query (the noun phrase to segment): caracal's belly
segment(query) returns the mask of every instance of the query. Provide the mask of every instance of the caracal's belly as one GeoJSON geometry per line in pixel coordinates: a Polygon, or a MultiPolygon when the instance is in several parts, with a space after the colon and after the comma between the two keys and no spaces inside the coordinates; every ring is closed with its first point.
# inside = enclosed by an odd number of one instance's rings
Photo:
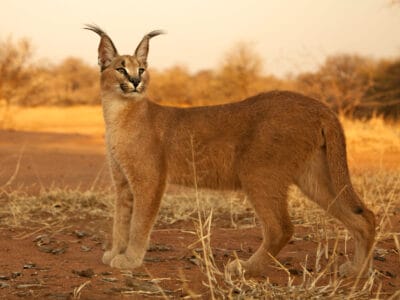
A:
{"type": "Polygon", "coordinates": [[[170,183],[183,185],[191,187],[207,188],[216,189],[238,189],[240,186],[235,169],[235,147],[224,142],[209,144],[210,145],[192,142],[184,146],[184,142],[180,145],[173,145],[167,155],[168,171],[168,182],[170,183]]]}

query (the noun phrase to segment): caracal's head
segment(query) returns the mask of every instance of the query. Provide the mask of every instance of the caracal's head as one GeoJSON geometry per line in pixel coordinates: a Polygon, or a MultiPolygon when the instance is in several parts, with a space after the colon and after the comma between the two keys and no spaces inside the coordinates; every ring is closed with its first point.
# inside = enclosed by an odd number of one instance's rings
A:
{"type": "Polygon", "coordinates": [[[117,95],[129,99],[139,98],[143,96],[149,81],[149,76],[147,70],[147,59],[149,48],[149,39],[163,33],[163,31],[157,30],[146,34],[138,45],[133,55],[119,55],[115,46],[110,37],[101,29],[97,26],[93,25],[86,25],[85,29],[93,31],[99,35],[101,39],[98,49],[98,61],[101,71],[101,89],[103,94],[117,95]]]}

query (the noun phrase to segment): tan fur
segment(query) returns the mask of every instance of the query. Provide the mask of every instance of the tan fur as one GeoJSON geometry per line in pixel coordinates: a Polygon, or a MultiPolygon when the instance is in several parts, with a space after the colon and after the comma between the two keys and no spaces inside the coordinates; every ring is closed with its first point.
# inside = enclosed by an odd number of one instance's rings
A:
{"type": "Polygon", "coordinates": [[[192,150],[195,155],[198,187],[218,189],[241,189],[247,194],[262,224],[263,241],[260,247],[248,261],[234,262],[227,267],[233,272],[237,272],[239,262],[248,275],[258,275],[263,273],[271,255],[275,256],[291,238],[294,229],[287,212],[287,192],[290,185],[295,184],[310,198],[343,223],[353,235],[356,244],[354,260],[340,268],[343,275],[353,275],[370,267],[369,254],[373,246],[375,233],[374,213],[368,210],[354,191],[349,176],[343,130],[335,114],[323,104],[315,100],[293,92],[277,91],[261,94],[233,104],[190,108],[181,108],[160,106],[148,100],[143,94],[148,82],[147,70],[138,77],[138,68],[147,66],[148,40],[161,32],[153,32],[145,36],[133,56],[118,54],[109,37],[98,26],[87,27],[101,36],[99,51],[99,62],[102,69],[101,78],[102,103],[106,128],[106,142],[108,157],[117,194],[114,220],[112,249],[104,254],[103,262],[117,268],[135,268],[141,265],[147,248],[150,233],[156,218],[166,182],[194,186],[192,150]],[[136,93],[129,76],[141,78],[136,93]],[[116,69],[123,67],[128,71],[128,77],[116,69]]]}

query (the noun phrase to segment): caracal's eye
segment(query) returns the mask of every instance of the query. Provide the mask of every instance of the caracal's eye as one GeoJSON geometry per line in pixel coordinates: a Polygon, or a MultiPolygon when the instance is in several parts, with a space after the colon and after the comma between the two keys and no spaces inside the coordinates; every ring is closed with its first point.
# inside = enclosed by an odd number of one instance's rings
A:
{"type": "Polygon", "coordinates": [[[144,73],[145,69],[143,68],[138,68],[138,75],[140,76],[144,73]]]}
{"type": "Polygon", "coordinates": [[[120,68],[122,67],[115,69],[122,74],[125,75],[127,74],[127,72],[125,68],[120,68]]]}

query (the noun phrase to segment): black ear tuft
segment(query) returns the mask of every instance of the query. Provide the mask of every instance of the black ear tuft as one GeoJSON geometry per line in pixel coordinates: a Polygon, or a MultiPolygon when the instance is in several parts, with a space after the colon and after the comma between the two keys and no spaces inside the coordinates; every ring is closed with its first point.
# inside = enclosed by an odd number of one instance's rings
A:
{"type": "Polygon", "coordinates": [[[101,38],[100,43],[98,49],[98,63],[101,68],[102,71],[109,66],[111,62],[118,54],[117,50],[114,44],[111,39],[101,28],[96,25],[85,24],[86,27],[82,28],[85,29],[90,30],[98,34],[101,38]]]}
{"type": "Polygon", "coordinates": [[[144,64],[146,64],[147,60],[148,53],[149,49],[149,41],[151,38],[161,34],[165,34],[167,32],[160,30],[155,30],[145,35],[137,47],[134,54],[137,59],[144,64]]]}

